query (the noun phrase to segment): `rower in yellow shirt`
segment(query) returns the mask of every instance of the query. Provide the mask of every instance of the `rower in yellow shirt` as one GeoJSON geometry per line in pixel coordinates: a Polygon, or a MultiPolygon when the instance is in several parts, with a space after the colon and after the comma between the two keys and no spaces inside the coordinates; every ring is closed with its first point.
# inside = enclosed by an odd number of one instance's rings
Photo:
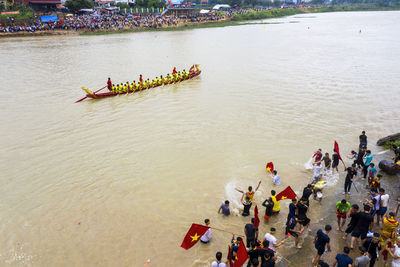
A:
{"type": "Polygon", "coordinates": [[[134,80],[131,84],[131,87],[132,93],[136,91],[137,88],[136,83],[134,80]]]}
{"type": "Polygon", "coordinates": [[[112,86],[112,92],[114,92],[115,94],[116,88],[114,84],[112,86]]]}
{"type": "Polygon", "coordinates": [[[130,86],[129,82],[127,81],[125,85],[126,89],[126,92],[129,93],[131,89],[130,86]]]}

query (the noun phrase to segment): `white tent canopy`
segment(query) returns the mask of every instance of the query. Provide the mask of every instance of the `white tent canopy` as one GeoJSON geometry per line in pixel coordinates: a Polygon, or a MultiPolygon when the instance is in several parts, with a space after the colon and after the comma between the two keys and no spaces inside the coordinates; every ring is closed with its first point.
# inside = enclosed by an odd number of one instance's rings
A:
{"type": "Polygon", "coordinates": [[[226,4],[218,4],[213,7],[214,10],[218,10],[222,8],[231,8],[231,6],[226,4]]]}
{"type": "Polygon", "coordinates": [[[202,9],[202,11],[201,9],[199,13],[201,14],[205,14],[211,12],[208,10],[202,9]]]}

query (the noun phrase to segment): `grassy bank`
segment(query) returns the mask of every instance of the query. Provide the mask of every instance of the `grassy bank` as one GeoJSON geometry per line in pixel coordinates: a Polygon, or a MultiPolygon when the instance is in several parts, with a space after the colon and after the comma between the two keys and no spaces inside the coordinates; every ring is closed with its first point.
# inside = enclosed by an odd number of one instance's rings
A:
{"type": "Polygon", "coordinates": [[[239,14],[235,15],[232,19],[232,21],[242,21],[251,20],[266,19],[275,18],[294,15],[304,13],[306,13],[306,11],[302,9],[289,8],[287,9],[275,9],[260,11],[252,11],[245,14],[239,14]]]}
{"type": "MultiPolygon", "coordinates": [[[[187,25],[175,27],[157,28],[158,29],[150,28],[128,29],[124,30],[108,31],[82,32],[81,35],[102,35],[115,34],[124,33],[143,32],[164,31],[179,31],[195,29],[208,28],[221,27],[234,26],[243,25],[241,22],[241,24],[236,21],[224,21],[222,22],[214,22],[199,24],[187,25]]],[[[266,24],[268,23],[263,23],[266,24]]]]}

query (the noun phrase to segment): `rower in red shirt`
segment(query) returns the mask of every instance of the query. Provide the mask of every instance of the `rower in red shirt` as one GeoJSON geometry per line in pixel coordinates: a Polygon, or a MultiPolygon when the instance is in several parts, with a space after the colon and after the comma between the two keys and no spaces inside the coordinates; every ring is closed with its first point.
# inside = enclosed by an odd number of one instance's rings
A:
{"type": "Polygon", "coordinates": [[[107,85],[108,90],[111,91],[112,91],[112,83],[110,78],[108,78],[107,85]]]}
{"type": "Polygon", "coordinates": [[[172,74],[176,74],[177,73],[176,68],[177,67],[174,67],[172,73],[172,74]]]}
{"type": "Polygon", "coordinates": [[[143,79],[141,74],[140,73],[139,82],[142,83],[143,83],[143,79]]]}

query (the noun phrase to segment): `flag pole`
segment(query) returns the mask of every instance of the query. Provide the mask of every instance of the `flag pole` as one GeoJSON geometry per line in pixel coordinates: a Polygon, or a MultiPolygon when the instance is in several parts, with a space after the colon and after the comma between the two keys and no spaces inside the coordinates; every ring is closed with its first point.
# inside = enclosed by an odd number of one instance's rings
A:
{"type": "Polygon", "coordinates": [[[229,233],[237,236],[244,237],[243,235],[238,234],[231,232],[230,232],[226,230],[221,229],[212,227],[210,227],[211,229],[223,232],[229,233]]]}

